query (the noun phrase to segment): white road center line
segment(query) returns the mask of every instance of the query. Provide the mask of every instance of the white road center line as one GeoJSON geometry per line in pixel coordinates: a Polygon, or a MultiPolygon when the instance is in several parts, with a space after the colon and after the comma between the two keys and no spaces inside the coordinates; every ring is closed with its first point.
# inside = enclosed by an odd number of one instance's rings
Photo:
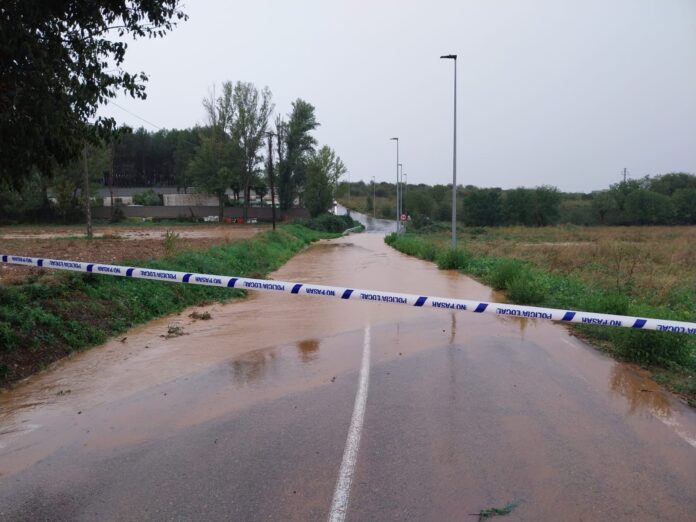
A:
{"type": "Polygon", "coordinates": [[[371,339],[370,334],[370,326],[365,327],[361,368],[359,378],[359,382],[345,448],[338,478],[332,501],[328,521],[333,522],[343,522],[346,518],[350,494],[350,490],[359,448],[364,419],[369,384],[371,339]]]}

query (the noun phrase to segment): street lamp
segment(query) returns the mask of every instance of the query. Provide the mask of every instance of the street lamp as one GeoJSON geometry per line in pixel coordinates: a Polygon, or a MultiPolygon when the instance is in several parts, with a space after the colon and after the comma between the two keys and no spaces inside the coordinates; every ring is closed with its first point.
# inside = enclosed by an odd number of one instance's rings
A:
{"type": "Polygon", "coordinates": [[[407,217],[408,220],[407,198],[407,173],[402,172],[402,178],[404,187],[403,188],[403,212],[407,217]]]}
{"type": "Polygon", "coordinates": [[[399,137],[394,137],[389,139],[396,142],[396,200],[397,198],[396,205],[396,230],[398,233],[400,229],[399,225],[399,221],[400,215],[399,216],[398,194],[399,172],[399,137]]]}
{"type": "Polygon", "coordinates": [[[275,196],[275,186],[274,181],[275,175],[273,169],[273,146],[272,148],[273,137],[276,135],[272,132],[267,132],[266,134],[268,138],[268,174],[270,186],[271,194],[272,222],[273,230],[276,231],[276,219],[275,196]]]}
{"type": "Polygon", "coordinates": [[[373,185],[373,220],[376,216],[375,210],[376,208],[376,193],[375,176],[372,177],[373,185]]]}
{"type": "Polygon", "coordinates": [[[397,196],[399,220],[399,225],[401,228],[401,218],[403,207],[403,193],[402,184],[403,176],[402,178],[403,168],[403,163],[398,164],[399,169],[398,174],[398,183],[397,196]]]}
{"type": "Polygon", "coordinates": [[[457,55],[451,54],[441,56],[440,59],[450,59],[454,60],[454,115],[453,154],[453,175],[452,198],[452,248],[456,249],[456,193],[457,189],[456,176],[456,169],[457,129],[457,95],[456,85],[457,75],[457,55]]]}

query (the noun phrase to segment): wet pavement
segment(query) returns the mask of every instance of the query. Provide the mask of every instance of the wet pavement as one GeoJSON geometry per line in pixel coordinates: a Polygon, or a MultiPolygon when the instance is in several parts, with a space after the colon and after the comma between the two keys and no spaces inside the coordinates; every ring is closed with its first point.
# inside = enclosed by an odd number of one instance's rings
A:
{"type": "MultiPolygon", "coordinates": [[[[641,369],[611,360],[557,326],[545,322],[370,303],[263,293],[235,303],[197,308],[211,313],[211,320],[189,318],[191,310],[137,328],[103,346],[75,356],[0,396],[0,520],[322,520],[327,519],[351,421],[366,328],[371,332],[371,369],[365,415],[347,512],[347,520],[475,520],[480,509],[518,505],[504,520],[696,520],[696,414],[652,382],[641,369]],[[173,324],[182,327],[184,336],[162,337],[173,324]]],[[[401,254],[384,245],[382,234],[360,234],[315,244],[272,275],[276,279],[485,300],[501,299],[487,288],[463,276],[401,254]]]]}

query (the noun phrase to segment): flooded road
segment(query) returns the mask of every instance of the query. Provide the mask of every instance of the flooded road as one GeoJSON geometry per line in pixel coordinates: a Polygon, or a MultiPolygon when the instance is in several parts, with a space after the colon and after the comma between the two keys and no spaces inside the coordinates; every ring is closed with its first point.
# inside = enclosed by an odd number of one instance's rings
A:
{"type": "MultiPolygon", "coordinates": [[[[154,321],[104,345],[66,360],[0,397],[0,520],[326,520],[333,506],[354,430],[359,393],[364,383],[365,404],[346,492],[347,520],[476,520],[468,514],[513,503],[517,506],[504,520],[693,520],[696,509],[696,414],[646,378],[639,368],[614,362],[568,334],[564,328],[544,322],[362,302],[262,293],[234,303],[197,308],[196,313],[210,312],[209,321],[189,316],[194,310],[154,321]],[[184,335],[166,338],[175,325],[184,335]]],[[[500,300],[487,288],[463,276],[401,254],[384,245],[381,234],[359,234],[313,245],[272,275],[275,279],[484,300],[500,300]]]]}

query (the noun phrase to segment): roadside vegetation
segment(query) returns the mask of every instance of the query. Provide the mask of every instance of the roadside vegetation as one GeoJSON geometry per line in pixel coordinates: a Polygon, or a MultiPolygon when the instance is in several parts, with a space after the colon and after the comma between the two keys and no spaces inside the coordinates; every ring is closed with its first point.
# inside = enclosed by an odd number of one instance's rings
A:
{"type": "Polygon", "coordinates": [[[313,230],[335,233],[341,233],[346,230],[358,227],[361,227],[361,224],[350,217],[346,215],[340,216],[329,214],[324,214],[314,218],[303,220],[296,220],[297,223],[313,230]]]}
{"type": "MultiPolygon", "coordinates": [[[[451,250],[449,228],[443,225],[436,224],[402,234],[390,234],[384,241],[404,253],[437,263],[440,268],[460,270],[505,293],[508,300],[514,303],[615,314],[665,318],[686,321],[696,321],[696,229],[683,227],[645,227],[637,228],[568,226],[536,228],[514,227],[486,228],[463,228],[459,230],[460,248],[451,250]]],[[[678,334],[583,325],[570,325],[577,335],[587,338],[600,348],[619,359],[637,363],[651,371],[655,379],[671,388],[696,406],[696,343],[692,336],[678,334]]]]}
{"type": "MultiPolygon", "coordinates": [[[[613,184],[607,190],[597,190],[587,193],[565,193],[552,186],[507,189],[474,187],[470,185],[457,187],[457,220],[464,226],[476,227],[521,226],[544,226],[562,224],[572,224],[584,226],[609,225],[696,225],[696,175],[685,173],[669,173],[637,179],[629,179],[613,184]]],[[[405,209],[415,226],[424,226],[451,219],[452,185],[438,185],[410,184],[403,188],[405,209]]],[[[362,181],[352,183],[340,182],[337,193],[339,202],[349,208],[381,218],[394,219],[395,209],[395,185],[387,183],[366,183],[362,181]]]]}
{"type": "MultiPolygon", "coordinates": [[[[243,296],[243,291],[193,285],[170,284],[155,281],[63,272],[41,271],[16,284],[0,286],[0,386],[5,386],[41,369],[50,363],[70,353],[102,342],[134,325],[205,302],[222,301],[243,296]]],[[[171,231],[164,239],[165,255],[159,259],[133,259],[119,263],[161,269],[262,278],[279,267],[305,246],[318,239],[336,237],[337,233],[352,225],[341,219],[341,229],[333,232],[334,220],[332,216],[308,221],[305,226],[297,224],[283,225],[275,232],[264,232],[251,239],[216,246],[204,251],[178,250],[179,235],[171,231]]]]}

